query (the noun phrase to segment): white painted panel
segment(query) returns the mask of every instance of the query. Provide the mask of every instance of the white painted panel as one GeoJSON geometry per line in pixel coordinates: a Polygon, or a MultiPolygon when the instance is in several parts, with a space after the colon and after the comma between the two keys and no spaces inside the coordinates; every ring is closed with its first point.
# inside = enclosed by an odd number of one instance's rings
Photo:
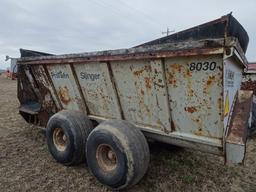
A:
{"type": "Polygon", "coordinates": [[[170,100],[171,112],[172,120],[176,131],[183,133],[214,138],[222,138],[223,134],[223,125],[222,121],[223,107],[223,83],[222,79],[223,71],[222,56],[210,56],[206,57],[202,56],[196,56],[194,57],[188,57],[170,58],[165,61],[166,75],[166,79],[168,86],[168,92],[170,100]]]}
{"type": "Polygon", "coordinates": [[[228,107],[229,109],[227,114],[224,114],[224,127],[226,128],[228,124],[232,110],[232,109],[237,91],[240,90],[242,78],[242,71],[243,71],[242,67],[237,64],[237,62],[231,58],[229,58],[224,61],[224,105],[225,107],[226,102],[228,103],[228,107]]]}
{"type": "Polygon", "coordinates": [[[78,77],[78,80],[80,85],[89,110],[89,114],[110,118],[121,118],[120,107],[119,109],[118,100],[111,79],[107,63],[91,63],[87,64],[78,64],[74,65],[75,70],[78,77]]]}
{"type": "Polygon", "coordinates": [[[48,65],[47,68],[49,72],[51,78],[56,90],[58,96],[64,109],[74,110],[78,110],[86,112],[85,108],[84,103],[79,92],[74,76],[73,76],[71,68],[69,64],[60,64],[62,65],[56,64],[58,65],[48,65]]]}
{"type": "Polygon", "coordinates": [[[243,163],[245,157],[246,145],[240,144],[226,143],[226,163],[229,164],[239,164],[243,163]]]}
{"type": "Polygon", "coordinates": [[[131,60],[133,61],[112,62],[111,64],[114,77],[116,82],[121,104],[125,119],[138,124],[149,125],[156,128],[166,132],[171,132],[170,116],[167,92],[165,85],[165,79],[163,69],[163,65],[161,60],[137,60],[139,61],[131,60]]]}

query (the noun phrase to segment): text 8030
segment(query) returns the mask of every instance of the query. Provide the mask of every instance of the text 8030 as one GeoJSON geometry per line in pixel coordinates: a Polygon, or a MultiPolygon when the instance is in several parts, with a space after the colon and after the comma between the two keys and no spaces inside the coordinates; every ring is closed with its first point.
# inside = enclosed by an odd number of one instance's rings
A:
{"type": "Polygon", "coordinates": [[[205,61],[207,62],[193,62],[189,64],[189,70],[192,71],[208,71],[208,70],[212,71],[216,69],[217,63],[215,62],[209,62],[205,61]]]}

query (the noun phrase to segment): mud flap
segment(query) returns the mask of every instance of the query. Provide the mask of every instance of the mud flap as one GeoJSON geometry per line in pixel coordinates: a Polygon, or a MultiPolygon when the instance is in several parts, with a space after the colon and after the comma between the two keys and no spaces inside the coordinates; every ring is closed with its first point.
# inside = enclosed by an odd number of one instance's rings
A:
{"type": "Polygon", "coordinates": [[[240,90],[238,92],[232,115],[230,123],[229,130],[227,136],[225,140],[226,159],[226,163],[229,164],[233,163],[234,164],[242,164],[244,161],[246,149],[246,144],[248,129],[251,125],[252,111],[253,97],[253,93],[252,91],[248,91],[240,90]]]}

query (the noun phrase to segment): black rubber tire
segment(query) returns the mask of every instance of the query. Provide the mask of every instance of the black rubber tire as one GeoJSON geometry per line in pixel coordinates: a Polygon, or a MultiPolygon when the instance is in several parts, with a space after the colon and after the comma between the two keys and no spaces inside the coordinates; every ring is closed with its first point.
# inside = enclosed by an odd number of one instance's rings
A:
{"type": "Polygon", "coordinates": [[[108,120],[98,125],[90,134],[87,141],[86,150],[86,157],[88,166],[91,171],[96,178],[102,183],[114,189],[122,189],[130,187],[134,185],[139,182],[146,172],[149,164],[150,156],[149,148],[146,139],[141,131],[133,125],[126,121],[120,120],[108,120]],[[103,144],[108,145],[112,148],[116,155],[117,165],[114,170],[108,171],[101,168],[98,162],[96,155],[98,146],[103,144]]]}
{"type": "Polygon", "coordinates": [[[87,139],[90,133],[93,129],[93,125],[91,121],[87,117],[86,115],[78,111],[64,110],[55,114],[49,119],[46,130],[46,135],[47,139],[48,149],[56,161],[65,165],[75,165],[85,161],[85,148],[87,139]],[[64,151],[58,150],[54,144],[53,139],[53,133],[56,128],[61,128],[66,135],[68,144],[64,151]]]}

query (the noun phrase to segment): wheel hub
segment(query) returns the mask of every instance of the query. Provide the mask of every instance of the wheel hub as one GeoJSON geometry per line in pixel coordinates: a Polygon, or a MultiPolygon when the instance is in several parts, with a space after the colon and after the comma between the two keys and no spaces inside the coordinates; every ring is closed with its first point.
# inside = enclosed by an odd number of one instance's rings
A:
{"type": "Polygon", "coordinates": [[[64,129],[59,128],[55,128],[53,134],[53,142],[54,144],[57,149],[57,150],[61,151],[65,151],[65,150],[67,146],[67,138],[63,130],[64,129]]]}
{"type": "Polygon", "coordinates": [[[99,145],[96,151],[96,157],[98,164],[100,167],[102,169],[107,172],[108,171],[113,171],[117,166],[117,159],[115,151],[114,151],[110,145],[104,144],[100,144],[102,145],[99,145]]]}

